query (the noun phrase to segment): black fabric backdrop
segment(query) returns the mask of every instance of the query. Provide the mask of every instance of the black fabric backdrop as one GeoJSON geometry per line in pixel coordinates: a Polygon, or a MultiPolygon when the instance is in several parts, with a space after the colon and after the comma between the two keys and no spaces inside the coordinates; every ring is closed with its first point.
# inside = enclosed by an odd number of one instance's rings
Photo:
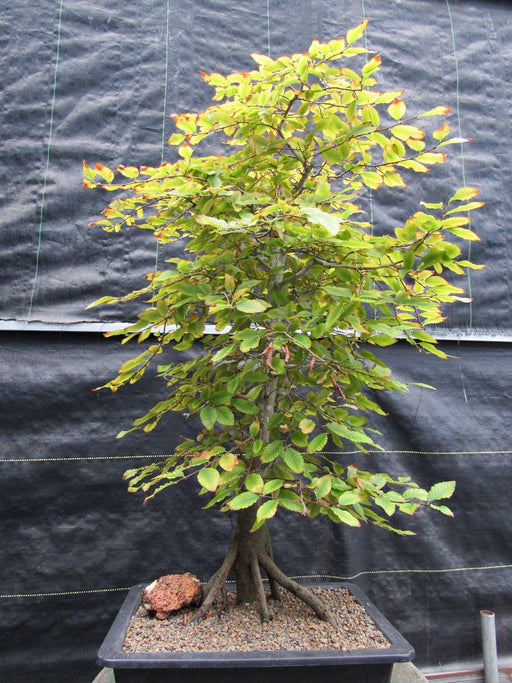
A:
{"type": "MultiPolygon", "coordinates": [[[[81,162],[157,164],[171,155],[161,142],[172,132],[168,114],[205,107],[211,96],[197,69],[227,72],[251,67],[250,52],[271,52],[272,56],[305,49],[312,38],[329,39],[343,34],[369,13],[368,46],[383,54],[382,87],[404,87],[410,110],[419,112],[441,102],[455,109],[450,121],[453,133],[476,138],[463,149],[453,146],[450,163],[432,172],[423,190],[410,178],[412,201],[396,190],[366,196],[366,207],[378,230],[394,226],[417,208],[417,201],[443,197],[447,186],[478,185],[487,204],[474,223],[483,241],[472,245],[472,258],[488,267],[462,280],[475,297],[473,305],[455,307],[445,325],[451,330],[510,334],[510,248],[505,231],[511,210],[510,104],[512,13],[508,2],[400,0],[244,0],[236,3],[217,0],[140,0],[136,3],[71,0],[30,2],[26,0],[1,7],[1,92],[0,321],[103,322],[129,319],[130,309],[83,309],[92,299],[138,286],[143,273],[155,266],[155,247],[144,236],[125,232],[116,238],[86,227],[103,206],[105,196],[81,189],[81,162]]],[[[163,389],[150,377],[121,394],[93,393],[135,349],[94,334],[1,333],[0,338],[0,459],[2,527],[0,595],[1,681],[89,682],[96,672],[95,652],[125,594],[123,588],[170,571],[192,570],[205,579],[221,560],[234,520],[202,508],[193,484],[169,491],[142,508],[140,498],[127,494],[121,476],[124,469],[149,460],[141,455],[169,453],[180,434],[194,433],[194,424],[176,417],[147,436],[135,435],[118,442],[113,435],[150,405],[152,393],[163,389]]],[[[468,662],[479,658],[479,608],[496,610],[500,656],[512,655],[511,562],[512,506],[509,496],[512,346],[465,342],[443,344],[456,357],[444,362],[399,344],[381,353],[403,379],[434,383],[437,393],[414,388],[409,396],[382,396],[391,417],[378,421],[386,453],[356,458],[359,465],[406,473],[426,485],[439,479],[456,478],[455,520],[427,513],[404,519],[419,535],[403,539],[372,528],[356,530],[282,514],[273,523],[276,553],[283,568],[293,575],[328,574],[356,579],[414,646],[421,666],[468,662]]]]}
{"type": "MultiPolygon", "coordinates": [[[[193,432],[195,425],[176,416],[146,436],[136,434],[116,442],[112,436],[148,406],[150,393],[165,391],[165,385],[150,377],[122,393],[93,392],[133,350],[97,335],[3,334],[0,338],[0,363],[10,371],[4,375],[0,402],[2,500],[1,627],[4,653],[0,665],[0,679],[9,682],[28,677],[37,681],[90,681],[95,673],[94,654],[125,592],[82,593],[89,590],[123,588],[165,573],[189,570],[206,579],[221,561],[234,521],[216,511],[204,510],[194,482],[171,489],[143,507],[139,496],[126,494],[121,472],[146,460],[136,456],[169,453],[180,437],[193,432]],[[61,593],[79,591],[75,596],[5,597],[19,594],[61,593]]],[[[401,524],[418,532],[416,537],[402,538],[372,527],[355,530],[320,520],[307,521],[291,513],[281,515],[271,523],[278,562],[292,575],[326,574],[347,577],[361,574],[356,580],[417,649],[417,663],[426,666],[479,658],[479,608],[496,610],[501,656],[511,655],[510,630],[512,626],[510,540],[512,533],[512,507],[509,490],[512,371],[512,348],[506,344],[489,345],[445,343],[442,348],[457,357],[444,361],[421,354],[402,343],[381,353],[402,380],[433,382],[437,392],[412,387],[410,395],[385,396],[384,406],[392,415],[379,421],[385,454],[338,456],[342,462],[409,475],[426,486],[453,477],[459,483],[453,500],[454,520],[427,511],[412,518],[402,515],[401,524]]]]}
{"type": "Polygon", "coordinates": [[[0,318],[39,321],[125,320],[130,311],[113,308],[83,310],[88,303],[105,293],[120,294],[155,265],[155,248],[145,235],[127,231],[117,238],[86,226],[104,206],[105,195],[81,189],[81,162],[156,164],[174,154],[162,143],[173,130],[169,115],[181,111],[196,111],[208,105],[213,91],[200,79],[199,70],[229,72],[253,67],[250,52],[268,52],[274,56],[306,49],[313,38],[336,38],[370,14],[367,45],[383,55],[382,88],[404,89],[410,113],[419,113],[441,102],[453,108],[450,122],[453,134],[475,138],[471,144],[451,147],[451,162],[433,170],[424,189],[417,184],[426,179],[407,175],[411,191],[383,190],[366,197],[366,206],[377,230],[393,228],[418,208],[418,202],[448,197],[447,190],[467,183],[480,186],[486,205],[474,223],[484,241],[471,245],[471,255],[488,268],[460,280],[476,296],[472,307],[461,305],[449,312],[448,327],[464,329],[468,326],[494,332],[510,331],[511,309],[509,282],[511,257],[506,220],[511,211],[510,83],[512,79],[512,23],[509,3],[478,0],[242,0],[234,3],[221,0],[141,0],[137,2],[85,0],[42,0],[36,3],[25,0],[2,6],[1,101],[3,143],[0,153],[0,178],[4,194],[0,209],[0,318]]]}

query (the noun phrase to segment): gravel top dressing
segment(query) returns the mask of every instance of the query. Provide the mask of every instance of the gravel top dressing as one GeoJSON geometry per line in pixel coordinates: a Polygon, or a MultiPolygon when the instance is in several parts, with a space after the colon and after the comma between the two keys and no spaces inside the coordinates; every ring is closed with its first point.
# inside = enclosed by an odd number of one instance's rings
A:
{"type": "Polygon", "coordinates": [[[282,602],[268,600],[269,608],[273,619],[262,624],[256,603],[235,605],[235,595],[229,590],[225,605],[216,604],[204,620],[192,623],[186,623],[197,608],[185,608],[162,621],[148,615],[142,605],[134,614],[129,625],[123,649],[124,652],[181,652],[275,650],[303,650],[334,649],[349,651],[365,648],[389,648],[390,644],[361,606],[345,588],[315,588],[311,590],[330,608],[335,617],[337,628],[319,620],[306,605],[287,592],[282,591],[282,602]]]}

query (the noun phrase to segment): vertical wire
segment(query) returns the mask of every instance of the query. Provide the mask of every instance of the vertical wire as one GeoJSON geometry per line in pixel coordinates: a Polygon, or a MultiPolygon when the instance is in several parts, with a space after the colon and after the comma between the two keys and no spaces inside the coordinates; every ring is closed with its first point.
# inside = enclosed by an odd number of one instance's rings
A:
{"type": "Polygon", "coordinates": [[[166,21],[165,66],[164,89],[162,123],[161,152],[161,164],[164,160],[165,140],[166,117],[167,103],[168,77],[169,53],[169,26],[170,4],[170,0],[166,0],[166,21]]]}
{"type": "MultiPolygon", "coordinates": [[[[164,89],[163,103],[162,122],[161,153],[160,163],[162,164],[164,160],[165,146],[165,134],[167,114],[167,102],[168,80],[169,54],[169,29],[170,7],[170,0],[166,0],[166,25],[165,48],[165,66],[164,89]]],[[[159,244],[157,240],[155,255],[155,270],[158,270],[159,250],[159,244]]]]}
{"type": "Polygon", "coordinates": [[[267,50],[269,58],[271,57],[271,42],[270,21],[270,0],[267,0],[267,50]]]}
{"type": "MultiPolygon", "coordinates": [[[[373,236],[374,221],[373,204],[373,193],[372,188],[369,188],[369,200],[370,222],[371,226],[370,231],[373,236]]],[[[361,0],[361,5],[362,15],[363,21],[366,17],[366,13],[364,0],[361,0]]],[[[368,47],[367,32],[365,30],[364,37],[364,44],[366,50],[368,47]]]]}
{"type": "Polygon", "coordinates": [[[50,159],[50,153],[52,141],[55,103],[56,99],[56,95],[57,77],[60,53],[60,43],[62,19],[63,7],[63,0],[61,0],[59,9],[58,20],[56,58],[54,73],[52,97],[50,112],[50,120],[49,133],[46,154],[46,161],[43,179],[43,185],[39,215],[38,238],[36,253],[35,271],[34,276],[27,318],[29,321],[32,313],[33,305],[39,270],[39,262],[42,239],[42,231],[44,215],[44,210],[47,181],[50,159]]]}
{"type": "MultiPolygon", "coordinates": [[[[458,58],[456,48],[454,27],[449,0],[446,0],[446,4],[448,13],[452,40],[452,45],[455,64],[456,86],[456,109],[458,128],[459,137],[462,137],[459,90],[460,86],[458,58]]],[[[465,165],[463,143],[460,144],[461,154],[462,178],[463,185],[466,185],[465,165]]],[[[468,296],[472,299],[472,293],[470,271],[468,267],[466,270],[468,286],[468,296]]],[[[472,330],[473,318],[472,302],[470,300],[469,307],[469,330],[472,330]]],[[[468,261],[471,257],[471,241],[468,244],[468,261]]]]}

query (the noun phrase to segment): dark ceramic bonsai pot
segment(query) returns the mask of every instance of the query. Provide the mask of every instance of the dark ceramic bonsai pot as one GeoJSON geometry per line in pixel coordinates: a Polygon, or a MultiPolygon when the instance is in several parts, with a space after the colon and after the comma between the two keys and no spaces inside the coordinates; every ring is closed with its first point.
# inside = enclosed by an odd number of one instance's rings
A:
{"type": "Polygon", "coordinates": [[[389,648],[364,649],[345,652],[340,650],[223,652],[185,652],[126,653],[122,650],[126,632],[132,615],[140,604],[142,585],[136,586],[130,590],[99,651],[97,661],[100,666],[114,668],[116,683],[271,683],[314,683],[322,681],[335,681],[339,683],[386,683],[390,682],[393,663],[411,661],[414,655],[414,649],[396,630],[368,599],[358,587],[347,583],[337,582],[321,585],[325,587],[342,587],[348,589],[370,616],[391,644],[389,648]]]}

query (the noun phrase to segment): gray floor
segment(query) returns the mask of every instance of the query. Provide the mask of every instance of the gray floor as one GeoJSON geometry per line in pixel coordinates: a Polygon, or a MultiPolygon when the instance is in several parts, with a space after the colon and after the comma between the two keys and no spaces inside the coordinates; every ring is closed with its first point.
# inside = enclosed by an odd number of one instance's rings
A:
{"type": "MultiPolygon", "coordinates": [[[[395,664],[392,676],[391,683],[428,683],[427,678],[411,663],[404,663],[402,664],[395,664]]],[[[484,683],[483,675],[454,676],[447,673],[443,678],[436,678],[434,683],[484,683]]],[[[92,683],[115,683],[115,678],[112,670],[105,668],[98,675],[92,683]]],[[[500,672],[499,677],[499,683],[511,683],[512,679],[512,675],[506,674],[500,672]]]]}
{"type": "MultiPolygon", "coordinates": [[[[391,683],[427,683],[427,679],[410,663],[405,663],[403,664],[395,664],[391,681],[391,683]]],[[[98,675],[94,680],[93,683],[115,683],[115,678],[112,670],[105,668],[98,675]]]]}

